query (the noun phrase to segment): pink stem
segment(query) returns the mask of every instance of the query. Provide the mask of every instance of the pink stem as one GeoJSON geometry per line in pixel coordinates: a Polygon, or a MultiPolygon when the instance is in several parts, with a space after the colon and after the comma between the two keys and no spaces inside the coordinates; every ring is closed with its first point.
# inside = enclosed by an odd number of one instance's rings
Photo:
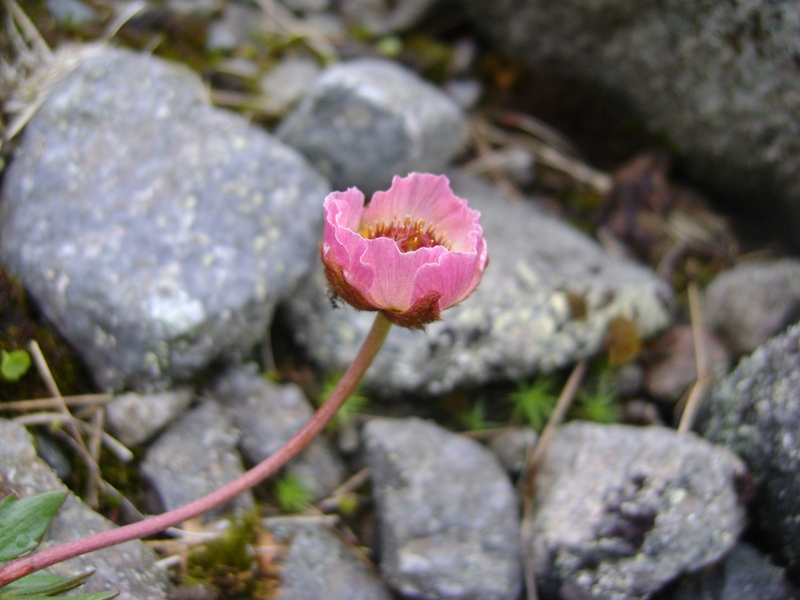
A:
{"type": "Polygon", "coordinates": [[[205,496],[179,508],[135,523],[91,535],[13,560],[0,569],[0,588],[24,576],[57,563],[107,547],[152,535],[198,516],[231,500],[239,494],[253,487],[277,471],[307,446],[328,424],[345,401],[353,392],[383,343],[392,325],[379,311],[368,335],[355,358],[330,396],[305,425],[278,451],[233,481],[205,496]]]}

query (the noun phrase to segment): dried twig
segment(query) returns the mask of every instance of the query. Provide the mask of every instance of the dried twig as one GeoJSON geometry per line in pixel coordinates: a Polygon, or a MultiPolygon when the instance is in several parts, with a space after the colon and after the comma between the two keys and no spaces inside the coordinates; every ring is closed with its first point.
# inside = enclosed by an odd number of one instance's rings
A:
{"type": "MultiPolygon", "coordinates": [[[[61,422],[66,422],[71,424],[88,432],[92,432],[92,425],[89,424],[68,414],[45,412],[41,412],[17,417],[11,420],[24,425],[57,424],[61,422]]],[[[101,437],[103,445],[117,457],[122,462],[130,462],[134,457],[133,453],[121,442],[106,432],[102,432],[101,437]]],[[[83,449],[89,457],[91,455],[84,445],[83,449]]]]}
{"type": "Polygon", "coordinates": [[[521,529],[521,538],[524,574],[528,600],[537,600],[537,595],[534,568],[534,557],[531,550],[533,533],[532,528],[535,503],[535,477],[548,446],[565,416],[578,390],[587,368],[585,361],[581,361],[573,369],[560,395],[553,411],[535,446],[531,450],[526,459],[526,464],[520,477],[518,485],[521,494],[523,506],[521,529]]]}
{"type": "Polygon", "coordinates": [[[108,394],[86,394],[82,395],[67,396],[37,399],[22,400],[10,402],[0,403],[0,410],[19,411],[23,411],[39,409],[56,409],[60,407],[62,402],[68,406],[101,405],[106,404],[112,400],[115,396],[108,394]]]}
{"type": "MultiPolygon", "coordinates": [[[[64,415],[68,417],[72,417],[68,407],[63,401],[62,396],[39,345],[36,340],[31,340],[28,345],[29,350],[39,373],[52,397],[56,400],[58,410],[64,415]]],[[[66,420],[69,433],[82,448],[83,450],[87,450],[86,445],[77,427],[71,418],[66,420]]]]}
{"type": "MultiPolygon", "coordinates": [[[[579,159],[567,155],[556,148],[529,135],[528,136],[509,133],[500,128],[491,126],[483,120],[477,126],[482,128],[482,133],[488,142],[500,145],[511,145],[515,144],[530,151],[541,164],[557,171],[564,173],[578,183],[588,186],[600,194],[607,194],[612,188],[614,184],[611,175],[593,168],[579,159]]],[[[472,122],[473,129],[478,122],[474,118],[472,122]]]]}
{"type": "Polygon", "coordinates": [[[367,481],[370,473],[369,468],[364,467],[360,470],[351,476],[333,491],[328,498],[326,498],[317,503],[316,508],[323,513],[337,509],[339,506],[339,498],[344,495],[352,492],[367,481]]]}
{"type": "Polygon", "coordinates": [[[709,370],[704,335],[701,300],[696,284],[693,282],[688,285],[688,294],[696,364],[697,378],[690,391],[678,428],[678,433],[685,433],[691,430],[705,392],[713,377],[709,370]]]}

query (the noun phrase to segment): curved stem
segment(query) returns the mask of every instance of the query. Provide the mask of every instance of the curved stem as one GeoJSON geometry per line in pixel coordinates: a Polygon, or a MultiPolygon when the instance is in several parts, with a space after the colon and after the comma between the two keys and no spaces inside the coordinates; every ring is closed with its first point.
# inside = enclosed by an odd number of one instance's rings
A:
{"type": "Polygon", "coordinates": [[[383,343],[392,325],[379,311],[368,335],[355,358],[342,377],[332,394],[301,429],[278,451],[236,479],[204,497],[171,511],[132,524],[98,533],[72,541],[11,561],[0,569],[0,588],[24,576],[62,561],[97,550],[154,534],[177,525],[223,504],[272,475],[307,446],[327,425],[344,402],[353,392],[383,343]]]}

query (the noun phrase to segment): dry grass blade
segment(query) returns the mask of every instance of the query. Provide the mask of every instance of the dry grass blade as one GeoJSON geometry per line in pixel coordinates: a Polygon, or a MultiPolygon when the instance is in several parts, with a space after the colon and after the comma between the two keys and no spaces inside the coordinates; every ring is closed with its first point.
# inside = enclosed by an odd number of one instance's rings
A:
{"type": "Polygon", "coordinates": [[[708,366],[707,352],[705,347],[701,300],[699,292],[695,283],[691,283],[688,287],[688,293],[697,375],[697,379],[691,388],[678,428],[678,433],[685,433],[691,430],[705,392],[712,379],[708,366]]]}
{"type": "Polygon", "coordinates": [[[70,434],[76,442],[84,451],[88,449],[78,428],[74,423],[72,416],[68,407],[64,402],[62,396],[39,345],[36,340],[31,340],[28,345],[31,355],[39,373],[52,397],[56,399],[58,410],[65,416],[70,418],[66,420],[68,430],[70,434]]]}
{"type": "Polygon", "coordinates": [[[487,132],[488,124],[482,119],[475,119],[472,124],[471,131],[471,141],[478,155],[476,159],[465,165],[465,170],[477,175],[487,173],[498,186],[509,196],[515,198],[519,198],[523,195],[510,180],[500,167],[497,160],[497,152],[493,150],[488,138],[487,132]]]}
{"type": "Polygon", "coordinates": [[[57,398],[49,398],[22,400],[10,402],[0,403],[0,410],[17,411],[25,411],[39,409],[58,409],[62,402],[68,406],[75,406],[98,405],[106,404],[112,400],[115,396],[108,394],[87,394],[85,395],[65,396],[57,398]]]}
{"type": "Polygon", "coordinates": [[[274,0],[256,0],[256,4],[260,7],[265,16],[264,23],[265,31],[293,39],[300,39],[327,64],[338,61],[338,54],[334,46],[324,34],[318,28],[308,24],[299,19],[289,10],[274,0]]]}
{"type": "Polygon", "coordinates": [[[546,143],[564,154],[571,156],[580,157],[580,152],[573,143],[558,131],[530,115],[514,111],[506,110],[499,110],[495,112],[497,121],[504,125],[517,128],[529,134],[546,143]]]}
{"type": "Polygon", "coordinates": [[[324,513],[338,509],[340,504],[339,499],[343,496],[354,491],[367,481],[370,473],[369,468],[365,467],[354,474],[345,481],[332,492],[329,497],[318,502],[316,506],[318,510],[324,513]]]}
{"type": "Polygon", "coordinates": [[[9,14],[13,19],[17,27],[25,39],[29,48],[37,53],[42,60],[52,59],[52,52],[42,36],[24,11],[19,6],[15,0],[3,0],[9,14]]]}
{"type": "Polygon", "coordinates": [[[586,372],[587,366],[585,361],[581,361],[575,366],[562,390],[555,407],[535,446],[531,450],[526,459],[526,463],[519,480],[518,487],[522,496],[523,510],[521,528],[521,539],[523,562],[523,570],[528,600],[537,600],[536,584],[534,570],[534,557],[531,552],[535,487],[534,483],[537,470],[551,441],[564,418],[575,397],[581,382],[586,372]]]}
{"type": "MultiPolygon", "coordinates": [[[[40,412],[14,418],[13,421],[23,425],[40,425],[45,424],[52,425],[56,425],[62,422],[66,422],[91,433],[93,429],[92,425],[85,422],[70,415],[66,415],[61,413],[40,412]]],[[[119,441],[106,432],[102,432],[101,437],[103,445],[117,457],[122,462],[130,462],[134,457],[132,451],[119,441]]],[[[88,456],[91,456],[84,446],[83,450],[86,451],[88,456]]]]}
{"type": "Polygon", "coordinates": [[[604,172],[591,167],[582,161],[563,152],[556,147],[531,135],[514,134],[497,127],[490,125],[483,117],[476,117],[471,120],[470,124],[473,131],[477,128],[489,143],[502,146],[516,145],[531,152],[541,165],[560,172],[566,175],[579,184],[588,186],[599,194],[605,195],[611,190],[614,184],[612,176],[604,172]]]}

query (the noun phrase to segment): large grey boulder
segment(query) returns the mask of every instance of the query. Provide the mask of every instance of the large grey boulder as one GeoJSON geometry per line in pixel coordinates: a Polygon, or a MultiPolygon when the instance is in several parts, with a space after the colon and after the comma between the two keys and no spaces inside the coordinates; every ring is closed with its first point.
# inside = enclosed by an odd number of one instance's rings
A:
{"type": "Polygon", "coordinates": [[[185,68],[149,56],[111,48],[86,50],[72,60],[78,64],[54,86],[46,101],[27,126],[18,152],[6,174],[0,207],[0,260],[19,278],[46,315],[82,355],[101,388],[159,388],[190,377],[218,356],[233,359],[248,352],[260,340],[271,318],[274,305],[307,270],[315,253],[322,217],[321,204],[328,190],[325,180],[300,155],[240,117],[212,107],[198,78],[185,68]]]}
{"type": "Polygon", "coordinates": [[[411,171],[440,172],[465,145],[463,115],[459,107],[442,91],[421,79],[416,73],[392,61],[375,59],[360,59],[333,66],[322,73],[305,96],[279,127],[277,134],[282,140],[301,151],[321,171],[329,177],[334,188],[342,190],[355,186],[367,194],[390,187],[393,175],[404,175],[411,171]]]}
{"type": "MultiPolygon", "coordinates": [[[[89,571],[95,572],[78,591],[84,593],[119,590],[119,600],[166,600],[169,583],[167,573],[156,566],[157,555],[138,539],[119,545],[99,550],[49,567],[50,571],[62,576],[72,576],[89,571]]],[[[22,496],[53,491],[68,491],[49,466],[37,456],[32,437],[23,426],[0,418],[0,496],[11,494],[22,496]]],[[[89,508],[78,498],[70,494],[51,523],[40,548],[46,548],[117,527],[113,523],[89,508]]]]}
{"type": "Polygon", "coordinates": [[[721,558],[733,547],[745,524],[745,508],[737,490],[747,477],[743,463],[725,448],[715,447],[693,434],[681,435],[667,428],[595,424],[575,421],[561,428],[548,449],[535,481],[536,496],[531,538],[534,567],[543,600],[562,598],[583,598],[595,600],[631,600],[648,598],[680,574],[696,570],[721,558]]]}
{"type": "MultiPolygon", "coordinates": [[[[394,326],[363,383],[381,393],[406,392],[442,393],[460,386],[481,385],[494,380],[520,380],[541,371],[551,371],[597,353],[603,346],[610,323],[619,317],[630,320],[643,338],[650,337],[670,322],[671,289],[641,265],[612,258],[591,238],[536,208],[530,200],[522,201],[505,196],[498,188],[458,171],[450,173],[454,191],[482,213],[481,221],[491,260],[479,287],[466,301],[442,313],[442,321],[430,324],[425,332],[414,332],[394,326]]],[[[286,314],[296,342],[305,349],[311,359],[325,370],[342,372],[352,361],[374,318],[374,313],[359,313],[347,306],[333,310],[326,297],[324,280],[320,268],[307,278],[287,305],[286,314]]]]}
{"type": "Polygon", "coordinates": [[[370,420],[364,428],[366,452],[379,518],[381,569],[391,587],[407,598],[495,600],[516,600],[522,583],[519,553],[519,525],[516,495],[508,477],[491,453],[478,443],[416,418],[402,419],[382,419],[370,420]]]}
{"type": "Polygon", "coordinates": [[[752,473],[756,489],[753,505],[757,529],[774,545],[778,547],[793,577],[800,575],[800,437],[800,325],[795,325],[784,334],[773,339],[743,360],[731,374],[715,386],[705,404],[698,429],[711,441],[728,446],[745,461],[752,473]]]}
{"type": "MultiPolygon", "coordinates": [[[[559,3],[545,0],[463,0],[463,4],[477,26],[503,51],[522,59],[535,68],[551,70],[614,93],[638,111],[650,131],[666,138],[691,175],[706,188],[716,191],[722,199],[740,202],[760,217],[770,211],[776,225],[795,244],[800,221],[800,5],[791,0],[731,2],[689,1],[567,0],[559,3]]],[[[623,125],[610,123],[612,129],[623,125]]]]}

